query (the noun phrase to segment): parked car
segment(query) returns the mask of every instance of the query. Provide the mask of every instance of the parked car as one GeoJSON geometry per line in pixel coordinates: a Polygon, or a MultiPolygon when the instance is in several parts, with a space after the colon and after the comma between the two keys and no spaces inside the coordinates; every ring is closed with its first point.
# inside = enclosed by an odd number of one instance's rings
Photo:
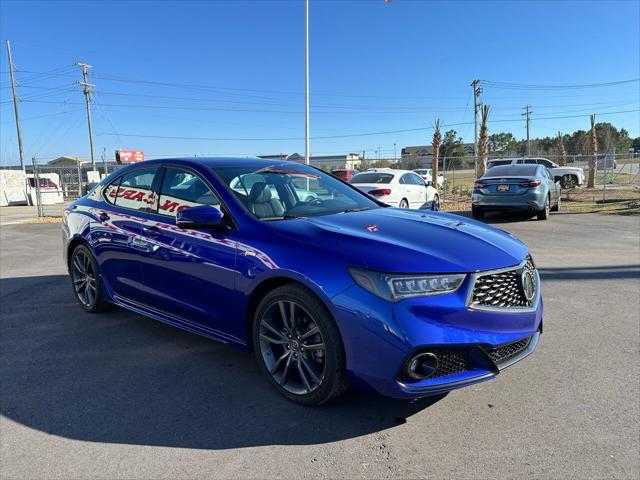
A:
{"type": "MultiPolygon", "coordinates": [[[[309,179],[297,178],[292,178],[291,185],[298,199],[305,202],[309,202],[317,197],[317,193],[309,189],[314,185],[307,180],[309,179]]],[[[248,195],[251,189],[255,183],[264,180],[260,174],[256,176],[249,176],[239,177],[229,186],[235,191],[248,195]]],[[[279,194],[275,186],[272,185],[269,187],[273,198],[278,198],[279,194]]]]}
{"type": "Polygon", "coordinates": [[[598,170],[613,170],[617,169],[617,162],[615,156],[611,154],[604,154],[596,156],[596,164],[598,170]]]}
{"type": "Polygon", "coordinates": [[[358,173],[358,171],[349,169],[335,169],[331,171],[331,174],[337,177],[346,182],[350,181],[352,177],[358,173]]]}
{"type": "Polygon", "coordinates": [[[438,191],[433,187],[431,182],[426,182],[417,174],[411,171],[386,168],[382,169],[370,169],[354,176],[349,183],[362,191],[391,206],[396,206],[400,208],[412,208],[417,209],[426,207],[436,211],[440,209],[440,201],[438,191]]]}
{"type": "MultiPolygon", "coordinates": [[[[62,216],[63,254],[77,301],[86,312],[97,313],[113,304],[177,327],[254,353],[260,369],[277,391],[290,400],[307,406],[322,403],[341,393],[349,383],[393,397],[413,398],[436,394],[487,380],[534,351],[542,330],[543,306],[538,272],[526,246],[506,232],[454,215],[391,208],[330,175],[298,163],[258,159],[192,159],[152,160],[125,166],[107,177],[87,195],[70,204],[62,216]],[[298,200],[291,186],[297,178],[312,181],[331,195],[308,202],[298,200]],[[230,187],[241,179],[261,175],[263,182],[254,182],[248,194],[230,187]],[[510,295],[499,295],[503,288],[509,288],[510,295]]],[[[253,381],[249,375],[236,378],[237,383],[253,381]]]]}
{"type": "Polygon", "coordinates": [[[474,218],[482,218],[487,211],[527,211],[537,215],[539,220],[547,220],[550,211],[560,211],[560,183],[555,181],[546,167],[536,164],[512,164],[498,166],[491,168],[480,178],[476,180],[472,194],[472,214],[474,218]]]}
{"type": "Polygon", "coordinates": [[[488,162],[487,167],[489,169],[496,166],[514,164],[537,164],[542,165],[549,169],[555,181],[559,181],[562,188],[574,188],[583,185],[585,180],[584,169],[577,167],[561,167],[555,163],[545,158],[514,158],[510,159],[504,159],[492,160],[488,162]]]}
{"type": "MultiPolygon", "coordinates": [[[[421,176],[425,182],[433,182],[432,175],[432,169],[418,169],[413,171],[421,176]]],[[[437,187],[443,187],[446,181],[443,173],[439,171],[438,174],[437,187]]]]}

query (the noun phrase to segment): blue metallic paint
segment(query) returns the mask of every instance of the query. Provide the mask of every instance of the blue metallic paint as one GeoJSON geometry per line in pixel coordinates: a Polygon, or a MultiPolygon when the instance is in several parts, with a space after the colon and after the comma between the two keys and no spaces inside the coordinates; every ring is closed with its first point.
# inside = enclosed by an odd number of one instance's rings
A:
{"type": "MultiPolygon", "coordinates": [[[[145,162],[145,166],[170,164],[195,170],[212,187],[235,223],[230,230],[186,230],[176,227],[172,217],[121,208],[104,202],[98,192],[71,203],[63,227],[66,258],[71,242],[82,241],[94,251],[108,298],[116,304],[186,330],[248,349],[252,341],[247,336],[248,304],[250,296],[265,280],[282,279],[298,282],[315,293],[335,319],[343,339],[349,375],[353,382],[394,397],[417,397],[488,380],[499,372],[478,350],[471,350],[474,369],[442,379],[428,379],[407,386],[397,379],[401,368],[411,353],[422,346],[499,346],[534,334],[540,329],[543,308],[541,300],[535,313],[495,313],[472,310],[465,306],[470,276],[458,291],[450,294],[406,299],[392,304],[355,285],[346,267],[353,266],[394,273],[468,273],[517,265],[528,255],[527,247],[511,235],[478,222],[448,214],[383,208],[373,210],[270,222],[260,221],[250,214],[210,169],[216,166],[245,161],[267,166],[274,162],[255,159],[174,159],[145,162]],[[375,232],[366,228],[376,224],[375,232]]],[[[115,176],[138,167],[130,166],[117,171],[100,184],[107,185],[115,176]]]]}

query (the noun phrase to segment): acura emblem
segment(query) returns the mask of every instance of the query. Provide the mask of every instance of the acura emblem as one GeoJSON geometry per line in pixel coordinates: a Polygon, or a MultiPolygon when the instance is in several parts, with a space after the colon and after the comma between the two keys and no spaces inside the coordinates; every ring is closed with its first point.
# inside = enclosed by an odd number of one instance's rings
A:
{"type": "Polygon", "coordinates": [[[524,269],[521,275],[521,285],[522,291],[527,301],[529,302],[533,299],[535,292],[535,280],[530,270],[524,269]]]}

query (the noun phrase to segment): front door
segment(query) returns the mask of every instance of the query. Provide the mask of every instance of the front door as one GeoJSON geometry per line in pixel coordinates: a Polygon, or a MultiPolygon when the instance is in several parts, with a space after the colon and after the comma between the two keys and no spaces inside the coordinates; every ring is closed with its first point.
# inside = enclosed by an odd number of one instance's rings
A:
{"type": "Polygon", "coordinates": [[[143,277],[147,307],[174,316],[187,325],[194,323],[207,329],[215,330],[214,334],[221,335],[219,331],[236,332],[234,311],[236,258],[237,244],[234,230],[220,229],[194,230],[177,228],[175,220],[179,210],[192,206],[211,205],[221,209],[219,200],[204,180],[196,173],[187,169],[169,166],[165,170],[159,190],[159,201],[157,213],[147,215],[147,220],[142,227],[142,234],[149,247],[141,252],[143,277]]]}

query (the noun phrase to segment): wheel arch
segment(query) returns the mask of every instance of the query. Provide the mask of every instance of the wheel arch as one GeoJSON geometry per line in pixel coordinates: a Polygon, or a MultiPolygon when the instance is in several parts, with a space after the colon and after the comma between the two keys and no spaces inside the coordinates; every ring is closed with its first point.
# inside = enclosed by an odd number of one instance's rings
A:
{"type": "MultiPolygon", "coordinates": [[[[307,283],[293,276],[288,276],[283,273],[278,275],[269,277],[262,280],[252,289],[247,300],[245,310],[245,329],[246,347],[249,352],[253,350],[252,340],[253,330],[253,318],[257,308],[263,298],[271,291],[285,285],[297,285],[307,290],[317,298],[324,306],[330,316],[336,321],[336,315],[329,298],[323,293],[319,287],[315,288],[307,283]]],[[[339,332],[341,327],[335,322],[339,332]]]]}
{"type": "Polygon", "coordinates": [[[83,245],[89,247],[88,243],[83,237],[76,235],[68,243],[66,249],[66,263],[65,261],[68,273],[70,270],[71,257],[73,252],[79,245],[83,245]]]}

